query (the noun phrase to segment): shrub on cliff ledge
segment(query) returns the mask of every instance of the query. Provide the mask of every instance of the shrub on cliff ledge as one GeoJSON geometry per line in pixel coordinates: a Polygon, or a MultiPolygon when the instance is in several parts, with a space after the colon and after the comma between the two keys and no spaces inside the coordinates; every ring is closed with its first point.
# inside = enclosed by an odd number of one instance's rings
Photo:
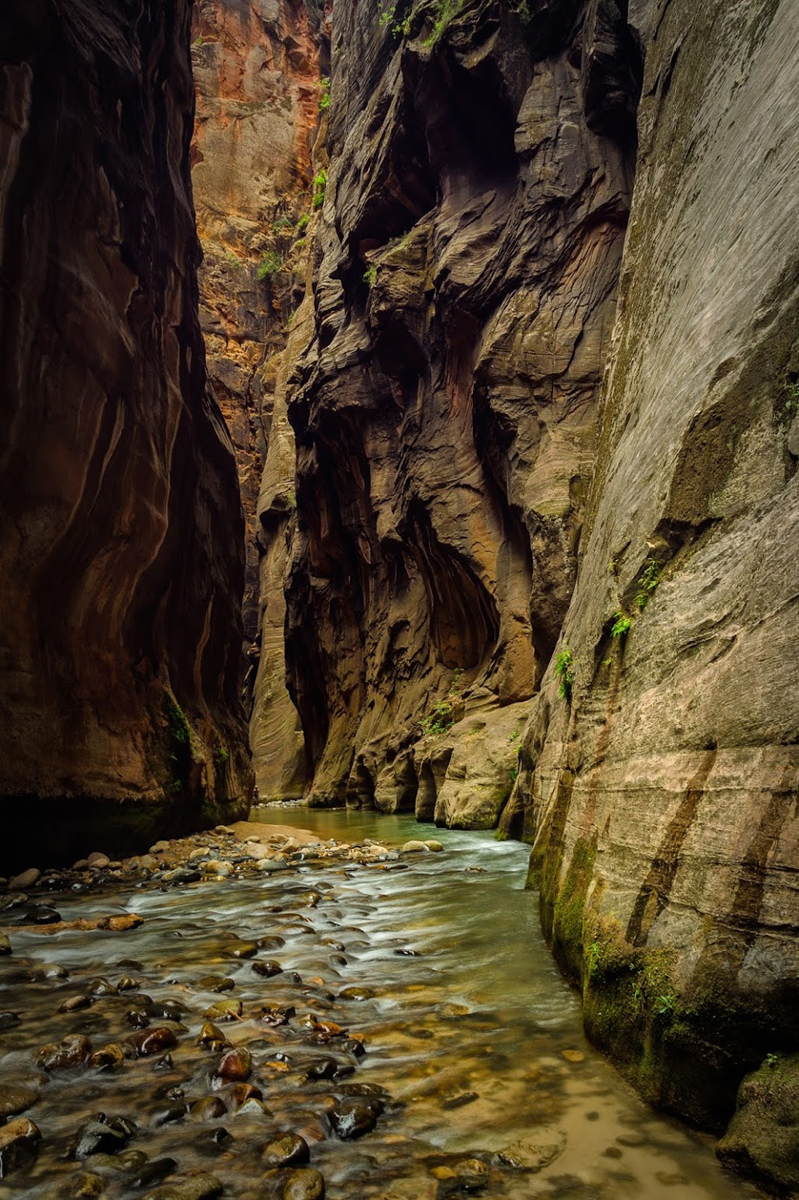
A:
{"type": "Polygon", "coordinates": [[[259,282],[274,278],[281,269],[282,263],[278,254],[273,251],[269,251],[264,256],[258,266],[257,271],[257,278],[259,282]]]}
{"type": "Polygon", "coordinates": [[[556,657],[554,669],[559,681],[558,695],[567,702],[571,701],[574,678],[573,667],[573,657],[570,649],[566,646],[556,657]]]}

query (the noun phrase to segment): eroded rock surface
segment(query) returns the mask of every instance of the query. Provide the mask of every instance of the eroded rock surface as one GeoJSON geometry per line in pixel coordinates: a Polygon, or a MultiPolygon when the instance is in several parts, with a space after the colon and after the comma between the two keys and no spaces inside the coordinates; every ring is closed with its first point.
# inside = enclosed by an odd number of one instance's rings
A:
{"type": "Polygon", "coordinates": [[[0,12],[0,389],[5,403],[0,444],[2,598],[0,602],[0,793],[3,797],[2,857],[74,857],[99,843],[114,851],[137,840],[146,846],[157,831],[247,812],[249,776],[237,682],[241,641],[242,528],[232,447],[207,381],[197,310],[196,268],[199,256],[187,169],[193,102],[188,50],[189,3],[159,6],[67,0],[59,6],[11,1],[0,12]]]}
{"type": "MultiPolygon", "coordinates": [[[[420,788],[415,744],[432,723],[447,732],[435,714],[457,694],[460,718],[522,704],[534,695],[560,631],[574,581],[577,548],[592,469],[598,391],[615,311],[615,292],[629,203],[633,157],[630,116],[638,99],[638,44],[625,22],[617,40],[597,29],[595,6],[464,4],[448,23],[437,21],[435,5],[398,6],[392,22],[370,4],[341,5],[334,13],[331,55],[330,164],[313,261],[313,323],[287,381],[288,417],[296,436],[296,518],[286,577],[286,658],[291,696],[300,711],[311,778],[310,799],[413,811],[420,788]]],[[[485,824],[490,816],[455,784],[436,802],[447,770],[443,746],[423,758],[423,809],[452,824],[485,824]]]]}
{"type": "Polygon", "coordinates": [[[551,669],[522,752],[535,877],[541,881],[543,922],[562,964],[583,987],[587,1027],[653,1100],[718,1129],[730,1117],[739,1080],[772,1052],[795,1050],[799,974],[796,799],[799,779],[796,628],[799,585],[796,409],[799,377],[799,252],[795,163],[799,152],[793,99],[799,92],[799,41],[795,3],[778,2],[752,10],[672,0],[649,35],[639,126],[640,146],[633,207],[622,272],[620,304],[578,578],[558,649],[572,659],[571,701],[551,669]]]}
{"type": "Polygon", "coordinates": [[[245,518],[244,661],[245,702],[251,711],[251,740],[256,778],[262,796],[301,796],[306,779],[300,719],[285,688],[283,573],[286,559],[286,539],[294,504],[294,437],[285,417],[283,352],[305,289],[306,233],[312,212],[312,158],[325,112],[324,78],[329,47],[328,23],[317,0],[286,0],[245,5],[231,0],[205,0],[195,5],[192,29],[192,60],[197,93],[197,114],[192,152],[192,178],[203,257],[200,273],[201,321],[207,350],[209,375],[235,444],[245,518]],[[262,474],[268,449],[275,441],[268,473],[280,496],[263,502],[262,474]]]}

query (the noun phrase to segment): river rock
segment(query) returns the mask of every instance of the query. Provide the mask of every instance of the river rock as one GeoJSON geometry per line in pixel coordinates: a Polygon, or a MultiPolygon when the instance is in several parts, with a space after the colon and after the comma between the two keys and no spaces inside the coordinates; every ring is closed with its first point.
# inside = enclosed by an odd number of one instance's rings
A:
{"type": "Polygon", "coordinates": [[[5,933],[0,933],[0,956],[6,956],[12,954],[12,949],[9,937],[5,933]]]}
{"type": "Polygon", "coordinates": [[[225,1053],[215,1068],[215,1076],[227,1082],[244,1082],[248,1080],[252,1071],[252,1056],[248,1050],[241,1047],[235,1047],[225,1053]]]}
{"type": "Polygon", "coordinates": [[[59,1012],[70,1013],[84,1010],[91,1007],[93,1001],[91,997],[84,995],[80,995],[69,998],[59,1006],[59,1012]]]}
{"type": "Polygon", "coordinates": [[[110,865],[110,860],[105,854],[98,852],[94,852],[88,855],[87,864],[89,868],[98,870],[107,869],[110,865]]]}
{"type": "Polygon", "coordinates": [[[283,1132],[275,1135],[273,1139],[261,1148],[260,1154],[262,1165],[269,1167],[278,1167],[301,1166],[309,1161],[310,1153],[307,1143],[300,1135],[290,1132],[283,1132]]]}
{"type": "Polygon", "coordinates": [[[223,993],[228,991],[232,991],[235,987],[235,982],[232,978],[215,975],[201,977],[197,984],[198,988],[217,993],[223,993]]]}
{"type": "Polygon", "coordinates": [[[102,1112],[81,1124],[71,1147],[70,1156],[76,1159],[85,1159],[92,1155],[100,1153],[112,1155],[125,1148],[131,1137],[135,1136],[137,1128],[134,1122],[122,1117],[108,1118],[102,1112]]]}
{"type": "Polygon", "coordinates": [[[30,868],[25,871],[11,878],[7,886],[11,891],[26,891],[34,886],[41,876],[41,872],[35,868],[30,868]]]}
{"type": "Polygon", "coordinates": [[[48,1072],[73,1067],[79,1065],[85,1061],[91,1051],[91,1045],[88,1038],[83,1035],[69,1035],[57,1044],[49,1044],[39,1049],[34,1056],[35,1064],[48,1072]]]}
{"type": "Polygon", "coordinates": [[[744,1170],[782,1191],[799,1190],[799,1054],[782,1056],[770,1055],[759,1070],[746,1076],[739,1088],[736,1111],[725,1134],[717,1145],[717,1154],[725,1165],[736,1171],[744,1170]]]}
{"type": "Polygon", "coordinates": [[[241,1016],[243,1007],[241,999],[224,999],[216,1002],[205,1011],[204,1015],[208,1020],[225,1022],[237,1020],[241,1016]]]}
{"type": "Polygon", "coordinates": [[[210,1174],[200,1173],[181,1180],[174,1181],[164,1186],[145,1193],[141,1200],[210,1200],[221,1195],[224,1189],[219,1179],[210,1174]]]}
{"type": "Polygon", "coordinates": [[[258,951],[258,945],[254,942],[243,942],[233,946],[230,952],[233,957],[239,959],[246,959],[254,957],[258,951]]]}
{"type": "Polygon", "coordinates": [[[29,980],[36,982],[54,979],[64,979],[69,978],[69,972],[62,964],[54,963],[41,963],[33,967],[29,974],[29,980]]]}
{"type": "Polygon", "coordinates": [[[26,1086],[17,1084],[2,1084],[0,1088],[0,1123],[7,1121],[9,1117],[15,1116],[25,1111],[34,1105],[39,1097],[38,1092],[26,1086]]]}
{"type": "Polygon", "coordinates": [[[104,1187],[103,1181],[100,1176],[92,1172],[80,1172],[69,1178],[58,1194],[66,1200],[94,1200],[102,1195],[104,1187]]]}
{"type": "Polygon", "coordinates": [[[197,1040],[198,1044],[209,1046],[219,1050],[231,1045],[220,1029],[211,1022],[204,1022],[197,1040]]]}
{"type": "Polygon", "coordinates": [[[383,1104],[378,1100],[360,1102],[356,1100],[343,1102],[335,1107],[328,1115],[332,1128],[338,1137],[343,1140],[350,1140],[359,1138],[372,1131],[375,1127],[378,1117],[383,1110],[383,1104]]]}
{"type": "Polygon", "coordinates": [[[268,978],[284,973],[281,965],[274,960],[264,960],[262,961],[257,961],[252,964],[252,970],[261,977],[268,978]]]}
{"type": "Polygon", "coordinates": [[[114,1070],[124,1066],[125,1056],[122,1046],[117,1043],[110,1043],[90,1053],[87,1062],[87,1067],[105,1070],[114,1070]]]}
{"type": "Polygon", "coordinates": [[[21,1019],[17,1013],[9,1010],[0,1010],[0,1031],[6,1030],[19,1024],[21,1019]]]}
{"type": "Polygon", "coordinates": [[[325,1181],[321,1173],[314,1169],[309,1168],[292,1171],[284,1183],[281,1200],[324,1200],[325,1194],[325,1181]]]}
{"type": "Polygon", "coordinates": [[[220,1096],[210,1095],[201,1098],[192,1104],[190,1110],[190,1118],[199,1121],[209,1121],[219,1119],[227,1113],[227,1107],[220,1096]]]}
{"type": "Polygon", "coordinates": [[[134,1057],[143,1057],[158,1054],[177,1045],[177,1036],[171,1028],[164,1026],[159,1026],[130,1035],[125,1040],[125,1045],[129,1047],[134,1057]]]}
{"type": "Polygon", "coordinates": [[[35,1159],[41,1137],[40,1129],[27,1117],[18,1117],[0,1128],[0,1179],[5,1179],[10,1174],[29,1165],[35,1159]]]}
{"type": "Polygon", "coordinates": [[[170,1157],[163,1157],[146,1162],[130,1179],[130,1184],[134,1187],[149,1187],[165,1178],[174,1172],[178,1166],[176,1160],[170,1157]]]}
{"type": "Polygon", "coordinates": [[[430,849],[426,842],[418,840],[409,840],[401,846],[400,853],[404,854],[422,852],[428,852],[430,849]]]}

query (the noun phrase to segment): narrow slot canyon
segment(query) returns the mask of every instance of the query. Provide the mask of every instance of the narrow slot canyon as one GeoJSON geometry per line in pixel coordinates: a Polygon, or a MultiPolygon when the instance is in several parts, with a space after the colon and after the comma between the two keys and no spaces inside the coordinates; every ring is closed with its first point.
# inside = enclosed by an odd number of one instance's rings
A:
{"type": "Polygon", "coordinates": [[[799,0],[747,5],[691,0],[7,0],[0,14],[0,829],[0,1192],[23,1198],[138,1200],[492,1200],[733,1200],[799,1196],[799,648],[799,191],[799,0]]]}

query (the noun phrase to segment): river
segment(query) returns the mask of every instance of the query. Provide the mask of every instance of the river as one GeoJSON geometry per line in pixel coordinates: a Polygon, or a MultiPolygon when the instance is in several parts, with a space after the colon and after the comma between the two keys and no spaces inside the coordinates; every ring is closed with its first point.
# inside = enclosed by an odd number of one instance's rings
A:
{"type": "Polygon", "coordinates": [[[328,1200],[428,1200],[480,1188],[485,1197],[615,1200],[727,1200],[760,1195],[755,1189],[725,1174],[715,1160],[710,1140],[652,1112],[582,1035],[579,1002],[555,967],[539,930],[536,897],[523,889],[529,848],[482,833],[453,832],[372,813],[261,807],[253,815],[258,822],[291,823],[350,844],[370,837],[395,848],[408,839],[437,838],[445,848],[368,867],[309,863],[279,874],[163,888],[154,883],[56,898],[64,918],[134,911],[145,919],[141,928],[126,934],[68,931],[46,939],[34,932],[14,935],[14,956],[0,962],[1,1008],[19,1011],[22,1023],[0,1034],[0,1084],[35,1079],[31,1051],[72,1031],[90,1036],[95,1045],[120,1037],[138,994],[116,990],[120,976],[129,974],[155,1005],[174,1000],[184,1008],[174,1025],[181,1035],[170,1062],[157,1073],[149,1059],[127,1062],[119,1072],[70,1070],[39,1078],[42,1096],[30,1114],[43,1132],[43,1149],[29,1173],[3,1181],[2,1190],[17,1196],[79,1195],[76,1172],[97,1170],[107,1197],[170,1196],[136,1184],[145,1153],[149,1162],[172,1158],[175,1170],[212,1172],[230,1195],[252,1200],[269,1195],[258,1150],[276,1129],[301,1133],[311,1147],[311,1164],[324,1174],[328,1200]],[[249,1104],[205,1125],[188,1106],[213,1092],[206,1051],[195,1047],[207,1007],[231,996],[243,1000],[243,1019],[222,1027],[230,1042],[250,1048],[263,1105],[249,1104]],[[79,1123],[98,1111],[132,1117],[140,1131],[118,1160],[64,1161],[79,1123]],[[347,1077],[306,1081],[307,1069],[327,1053],[341,1063],[335,1040],[321,1050],[298,1031],[306,1011],[365,1037],[366,1053],[347,1077]],[[332,1137],[328,1115],[343,1091],[382,1094],[384,1109],[373,1131],[352,1142],[332,1137]],[[232,957],[232,940],[265,937],[276,944],[258,957],[278,960],[283,972],[270,979],[257,976],[250,959],[232,957]],[[59,1006],[95,975],[112,980],[113,994],[66,1019],[59,1006]],[[266,1028],[251,1014],[264,1003],[298,1009],[289,1025],[266,1028]],[[69,970],[69,976],[30,983],[30,966],[44,961],[69,970]],[[226,1129],[233,1141],[209,1140],[209,1127],[226,1129]],[[228,981],[224,994],[208,985],[214,973],[228,981]]]}

